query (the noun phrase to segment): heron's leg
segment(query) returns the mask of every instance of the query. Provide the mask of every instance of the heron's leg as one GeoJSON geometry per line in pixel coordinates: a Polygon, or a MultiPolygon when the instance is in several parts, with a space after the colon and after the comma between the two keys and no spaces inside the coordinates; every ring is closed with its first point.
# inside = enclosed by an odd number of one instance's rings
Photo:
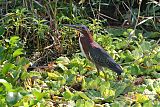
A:
{"type": "Polygon", "coordinates": [[[122,80],[122,75],[118,75],[117,79],[118,81],[122,80]]]}
{"type": "Polygon", "coordinates": [[[97,66],[96,64],[97,72],[98,77],[100,74],[101,69],[102,71],[102,66],[101,68],[98,64],[97,66]]]}
{"type": "Polygon", "coordinates": [[[107,80],[107,75],[105,71],[104,72],[104,68],[102,71],[104,75],[105,80],[107,80]]]}
{"type": "Polygon", "coordinates": [[[100,71],[98,67],[96,65],[97,71],[97,75],[99,76],[100,75],[100,71]]]}
{"type": "Polygon", "coordinates": [[[103,68],[104,67],[102,67],[98,65],[96,65],[97,71],[97,75],[100,76],[100,71],[102,71],[104,75],[105,79],[106,80],[107,80],[107,76],[103,68]]]}

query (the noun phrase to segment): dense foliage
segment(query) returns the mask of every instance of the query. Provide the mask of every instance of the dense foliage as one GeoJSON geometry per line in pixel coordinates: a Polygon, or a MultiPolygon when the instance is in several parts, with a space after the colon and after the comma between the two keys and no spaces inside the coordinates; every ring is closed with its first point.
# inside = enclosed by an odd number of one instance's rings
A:
{"type": "Polygon", "coordinates": [[[124,0],[121,1],[117,0],[94,0],[84,1],[86,0],[75,1],[59,0],[55,1],[45,0],[11,0],[5,1],[1,0],[0,5],[2,8],[0,18],[1,16],[0,25],[0,107],[17,107],[21,106],[28,107],[34,106],[41,107],[66,106],[75,107],[123,107],[127,106],[136,107],[160,107],[160,50],[159,41],[160,29],[159,12],[160,6],[158,2],[154,1],[145,1],[139,3],[135,0],[131,2],[124,0]],[[96,67],[85,58],[83,56],[80,51],[78,44],[78,32],[62,25],[65,23],[76,24],[84,24],[92,31],[94,40],[100,44],[122,67],[124,71],[121,76],[121,80],[117,79],[117,74],[106,68],[104,74],[102,71],[98,77],[96,67]],[[106,8],[110,12],[114,11],[114,14],[105,12],[106,8]]]}

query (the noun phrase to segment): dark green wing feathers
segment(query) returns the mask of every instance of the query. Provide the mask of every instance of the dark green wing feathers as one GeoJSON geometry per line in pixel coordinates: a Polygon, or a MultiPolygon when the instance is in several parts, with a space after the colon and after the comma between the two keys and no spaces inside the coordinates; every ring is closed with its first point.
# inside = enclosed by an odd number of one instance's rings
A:
{"type": "Polygon", "coordinates": [[[91,45],[93,46],[90,48],[89,47],[89,51],[90,57],[94,63],[100,65],[98,66],[107,67],[115,72],[119,75],[123,72],[120,66],[114,61],[112,57],[110,57],[108,53],[102,48],[99,48],[100,47],[97,43],[96,44],[97,45],[91,45]],[[98,47],[97,49],[97,46],[95,46],[98,45],[98,47]]]}

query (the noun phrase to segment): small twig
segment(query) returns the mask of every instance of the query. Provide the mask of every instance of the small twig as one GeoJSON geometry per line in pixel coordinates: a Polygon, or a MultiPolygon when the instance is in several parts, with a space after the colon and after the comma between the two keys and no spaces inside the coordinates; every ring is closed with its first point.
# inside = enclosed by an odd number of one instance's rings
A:
{"type": "Polygon", "coordinates": [[[33,64],[33,65],[43,58],[47,56],[47,54],[45,54],[45,55],[32,62],[33,64]]]}
{"type": "Polygon", "coordinates": [[[98,16],[104,20],[106,19],[104,17],[100,15],[101,16],[98,16]]]}
{"type": "Polygon", "coordinates": [[[132,36],[135,34],[135,31],[137,27],[140,15],[140,11],[141,5],[142,0],[139,0],[139,4],[138,15],[136,21],[136,25],[135,23],[134,29],[129,35],[126,47],[122,50],[124,50],[128,47],[132,36]]]}
{"type": "Polygon", "coordinates": [[[98,13],[98,20],[99,20],[101,8],[101,4],[100,6],[101,2],[101,0],[99,2],[98,13]]]}
{"type": "MultiPolygon", "coordinates": [[[[137,17],[135,26],[133,31],[135,31],[133,32],[134,34],[136,29],[137,27],[140,15],[140,11],[142,0],[139,0],[139,4],[138,15],[137,17]]],[[[130,33],[129,38],[129,42],[133,34],[130,33]]]]}
{"type": "Polygon", "coordinates": [[[44,48],[44,50],[48,49],[54,46],[53,44],[50,45],[44,48]]]}
{"type": "MultiPolygon", "coordinates": [[[[129,11],[132,16],[134,16],[133,12],[132,11],[127,5],[125,2],[122,2],[126,7],[129,11]]],[[[136,19],[135,16],[134,19],[136,19]]]]}
{"type": "Polygon", "coordinates": [[[153,3],[159,6],[160,6],[160,1],[158,2],[154,0],[149,0],[151,1],[145,4],[149,4],[153,3]]]}
{"type": "Polygon", "coordinates": [[[111,17],[103,14],[101,13],[98,14],[104,17],[108,18],[115,21],[119,21],[118,20],[111,17]]]}
{"type": "Polygon", "coordinates": [[[144,20],[137,24],[138,27],[140,25],[151,19],[153,19],[153,17],[146,17],[148,18],[144,20]]]}
{"type": "Polygon", "coordinates": [[[158,45],[160,41],[160,38],[157,42],[158,45]]]}
{"type": "Polygon", "coordinates": [[[93,9],[91,5],[91,1],[89,0],[89,4],[94,17],[95,20],[95,14],[93,9]]]}
{"type": "Polygon", "coordinates": [[[123,19],[124,19],[124,18],[118,7],[116,5],[113,0],[112,1],[113,3],[119,13],[123,19]]]}

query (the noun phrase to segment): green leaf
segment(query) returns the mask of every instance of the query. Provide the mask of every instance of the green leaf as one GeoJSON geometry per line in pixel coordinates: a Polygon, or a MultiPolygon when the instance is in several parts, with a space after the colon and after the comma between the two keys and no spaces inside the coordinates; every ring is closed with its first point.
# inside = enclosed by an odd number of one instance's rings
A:
{"type": "Polygon", "coordinates": [[[123,84],[119,84],[117,85],[115,95],[116,97],[123,93],[126,87],[126,84],[124,82],[123,84]]]}
{"type": "Polygon", "coordinates": [[[94,102],[92,100],[88,100],[86,101],[85,102],[85,106],[83,107],[94,107],[94,102]]]}
{"type": "Polygon", "coordinates": [[[127,29],[127,32],[130,33],[134,30],[132,29],[127,29]]]}
{"type": "Polygon", "coordinates": [[[144,89],[145,90],[147,86],[143,84],[141,85],[137,87],[136,87],[138,92],[142,93],[143,91],[144,93],[144,89]]]}
{"type": "Polygon", "coordinates": [[[22,51],[24,50],[21,48],[16,50],[15,50],[13,54],[13,57],[16,57],[24,53],[22,51]]]}
{"type": "MultiPolygon", "coordinates": [[[[115,95],[115,91],[113,90],[106,89],[101,92],[103,97],[107,99],[107,98],[113,98],[115,95]]],[[[113,99],[109,99],[111,100],[113,99]]]]}
{"type": "Polygon", "coordinates": [[[124,31],[122,35],[127,37],[129,34],[128,32],[124,31]]]}
{"type": "Polygon", "coordinates": [[[130,67],[128,67],[128,70],[132,72],[130,73],[133,75],[138,75],[143,73],[142,71],[141,73],[139,66],[137,65],[130,65],[130,67]]]}
{"type": "Polygon", "coordinates": [[[68,70],[68,68],[62,64],[60,63],[58,63],[57,66],[59,67],[64,71],[68,70]]]}
{"type": "Polygon", "coordinates": [[[90,100],[78,99],[76,102],[76,107],[94,107],[94,102],[90,100]]]}
{"type": "Polygon", "coordinates": [[[85,89],[86,87],[86,82],[84,77],[82,77],[82,89],[85,89]]]}
{"type": "Polygon", "coordinates": [[[66,57],[60,57],[55,60],[57,61],[55,62],[60,63],[64,65],[68,65],[70,62],[70,60],[66,57]]]}
{"type": "Polygon", "coordinates": [[[0,47],[0,53],[4,51],[5,49],[5,47],[1,46],[0,47]]]}
{"type": "Polygon", "coordinates": [[[135,94],[136,98],[136,101],[140,103],[144,103],[144,102],[149,100],[149,98],[145,95],[137,93],[135,94]]]}
{"type": "Polygon", "coordinates": [[[3,35],[5,31],[4,27],[0,26],[0,36],[2,36],[3,35]]]}
{"type": "Polygon", "coordinates": [[[0,83],[2,83],[5,87],[7,91],[13,90],[12,89],[12,85],[9,83],[4,79],[0,79],[0,83]]]}
{"type": "Polygon", "coordinates": [[[15,67],[15,65],[10,63],[7,63],[7,65],[6,63],[2,69],[2,73],[5,74],[15,67]]]}
{"type": "MultiPolygon", "coordinates": [[[[0,62],[5,56],[4,57],[5,52],[4,54],[5,47],[1,46],[0,47],[0,62]]],[[[0,45],[1,45],[1,44],[0,43],[0,45]]]]}
{"type": "Polygon", "coordinates": [[[150,99],[149,101],[148,101],[144,103],[143,102],[143,107],[153,107],[152,102],[150,99]]]}
{"type": "Polygon", "coordinates": [[[144,51],[148,50],[148,52],[151,48],[151,43],[147,41],[143,41],[141,45],[142,50],[144,51]]]}
{"type": "Polygon", "coordinates": [[[96,89],[100,88],[99,87],[100,82],[100,78],[97,78],[94,80],[89,81],[87,88],[96,89]]]}
{"type": "Polygon", "coordinates": [[[25,66],[26,68],[27,70],[27,68],[30,64],[30,62],[27,58],[23,57],[18,58],[16,60],[16,64],[19,65],[25,66]]]}
{"type": "Polygon", "coordinates": [[[83,99],[78,99],[76,102],[76,107],[85,107],[85,100],[83,99]]]}
{"type": "Polygon", "coordinates": [[[87,96],[84,92],[78,91],[77,94],[82,98],[86,100],[92,100],[88,97],[87,96]]]}
{"type": "Polygon", "coordinates": [[[22,97],[22,95],[18,92],[9,92],[6,97],[6,101],[11,105],[16,104],[22,97]]]}
{"type": "Polygon", "coordinates": [[[132,53],[134,57],[135,60],[136,58],[136,60],[142,57],[143,55],[142,51],[138,50],[140,49],[136,49],[132,51],[132,53]]]}
{"type": "Polygon", "coordinates": [[[99,103],[99,99],[101,98],[101,93],[99,91],[93,90],[87,90],[87,91],[86,95],[90,98],[95,101],[98,101],[99,103]]]}
{"type": "Polygon", "coordinates": [[[34,89],[33,94],[36,98],[39,102],[45,95],[45,93],[40,92],[36,90],[35,91],[34,89]]]}
{"type": "Polygon", "coordinates": [[[12,36],[9,41],[9,43],[11,46],[15,46],[18,41],[19,41],[19,37],[17,36],[12,36]]]}
{"type": "Polygon", "coordinates": [[[121,104],[119,102],[115,102],[111,104],[111,107],[121,107],[121,104]]]}
{"type": "Polygon", "coordinates": [[[68,88],[64,88],[67,90],[63,93],[63,97],[66,99],[71,100],[73,97],[74,95],[68,88]]]}
{"type": "Polygon", "coordinates": [[[160,60],[160,52],[157,53],[157,58],[159,58],[160,60]]]}
{"type": "Polygon", "coordinates": [[[48,72],[48,77],[55,80],[60,80],[64,77],[60,76],[62,75],[55,72],[51,72],[53,73],[48,72]]]}
{"type": "Polygon", "coordinates": [[[105,88],[109,89],[110,87],[110,82],[108,81],[107,81],[102,84],[106,87],[105,88]]]}

